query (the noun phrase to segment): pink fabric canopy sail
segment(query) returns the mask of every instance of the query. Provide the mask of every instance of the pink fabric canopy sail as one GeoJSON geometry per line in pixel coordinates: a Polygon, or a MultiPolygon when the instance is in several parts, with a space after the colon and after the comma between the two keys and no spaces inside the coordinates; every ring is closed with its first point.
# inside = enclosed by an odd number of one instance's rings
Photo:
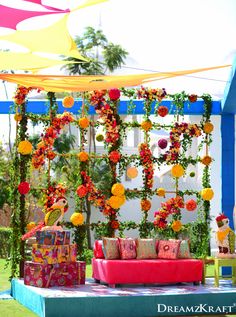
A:
{"type": "MultiPolygon", "coordinates": [[[[65,10],[53,9],[50,11],[29,11],[15,8],[9,7],[2,5],[0,5],[0,27],[10,28],[12,29],[16,29],[18,23],[26,19],[38,16],[42,16],[44,15],[60,13],[69,12],[69,10],[65,10]]],[[[45,9],[44,5],[43,7],[42,5],[42,9],[45,9]]]]}
{"type": "Polygon", "coordinates": [[[23,0],[23,1],[37,4],[41,5],[46,8],[51,10],[55,10],[61,13],[65,12],[69,12],[69,9],[63,10],[50,6],[48,6],[42,3],[44,1],[40,0],[23,0]]]}

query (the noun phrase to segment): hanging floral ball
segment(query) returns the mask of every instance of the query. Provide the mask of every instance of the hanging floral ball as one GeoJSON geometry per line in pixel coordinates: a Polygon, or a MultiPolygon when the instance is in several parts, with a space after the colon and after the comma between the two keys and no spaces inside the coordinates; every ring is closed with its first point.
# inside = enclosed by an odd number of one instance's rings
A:
{"type": "Polygon", "coordinates": [[[162,116],[160,117],[165,117],[168,113],[169,111],[167,107],[165,106],[159,106],[157,111],[158,113],[158,115],[162,116]]]}
{"type": "Polygon", "coordinates": [[[35,222],[31,222],[27,224],[26,227],[27,231],[31,231],[32,229],[36,227],[36,223],[35,222]]]}
{"type": "Polygon", "coordinates": [[[18,190],[20,194],[24,195],[28,193],[30,189],[30,184],[27,182],[21,182],[18,186],[18,190]]]}
{"type": "Polygon", "coordinates": [[[195,175],[196,175],[194,171],[193,171],[189,173],[190,178],[191,177],[195,177],[195,175]]]}
{"type": "Polygon", "coordinates": [[[77,154],[78,159],[82,162],[84,162],[88,161],[89,157],[89,154],[87,152],[83,151],[77,154]]]}
{"type": "Polygon", "coordinates": [[[214,190],[213,192],[212,188],[204,188],[201,192],[201,196],[204,200],[209,201],[214,197],[214,190]]]}
{"type": "Polygon", "coordinates": [[[109,92],[109,98],[113,101],[115,101],[119,99],[120,97],[120,90],[116,88],[112,88],[114,89],[110,89],[109,92]]]}
{"type": "Polygon", "coordinates": [[[104,140],[104,135],[102,134],[97,134],[96,137],[96,141],[99,142],[103,142],[104,140]]]}
{"type": "Polygon", "coordinates": [[[115,220],[111,221],[111,228],[116,230],[117,229],[119,228],[119,221],[115,220]]]}
{"type": "Polygon", "coordinates": [[[171,227],[174,232],[179,232],[181,230],[182,226],[182,224],[180,220],[175,220],[175,222],[174,220],[171,226],[171,227]]]}
{"type": "Polygon", "coordinates": [[[56,156],[56,153],[52,151],[48,151],[47,156],[47,157],[49,160],[53,160],[56,156]]]}
{"type": "Polygon", "coordinates": [[[194,211],[197,207],[197,204],[195,200],[191,199],[187,201],[185,205],[186,210],[190,211],[194,211]]]}
{"type": "Polygon", "coordinates": [[[127,170],[127,176],[132,179],[137,177],[138,175],[138,171],[136,167],[129,167],[127,170]]]}
{"type": "Polygon", "coordinates": [[[158,188],[156,192],[157,196],[161,197],[165,197],[166,192],[164,188],[158,188]]]}
{"type": "Polygon", "coordinates": [[[14,116],[14,120],[17,122],[20,122],[22,119],[22,115],[18,113],[17,112],[14,116]]]}
{"type": "Polygon", "coordinates": [[[123,205],[125,201],[125,197],[123,196],[114,196],[114,195],[110,197],[107,202],[108,202],[109,205],[114,209],[118,209],[123,205]]]}
{"type": "Polygon", "coordinates": [[[206,122],[203,127],[203,131],[207,134],[209,134],[213,131],[214,127],[214,125],[210,122],[206,122]]]}
{"type": "Polygon", "coordinates": [[[208,155],[204,156],[201,160],[201,163],[205,165],[205,166],[209,166],[212,162],[212,158],[209,156],[208,155]]]}
{"type": "Polygon", "coordinates": [[[196,102],[198,97],[197,95],[193,94],[192,94],[188,96],[188,100],[192,103],[196,102]]]}
{"type": "Polygon", "coordinates": [[[76,191],[77,195],[81,198],[85,197],[87,195],[88,191],[87,187],[83,185],[79,185],[76,191]]]}
{"type": "Polygon", "coordinates": [[[78,212],[74,212],[71,216],[70,219],[71,223],[75,226],[81,226],[84,222],[84,218],[83,214],[78,212]]]}
{"type": "Polygon", "coordinates": [[[140,205],[141,205],[141,209],[144,211],[149,211],[151,208],[151,202],[150,201],[146,199],[142,199],[140,205]]]}
{"type": "Polygon", "coordinates": [[[73,107],[74,103],[74,98],[71,96],[66,96],[62,101],[62,103],[65,108],[69,108],[73,107]]]}
{"type": "Polygon", "coordinates": [[[147,132],[148,131],[152,128],[152,122],[149,120],[145,120],[147,121],[143,121],[141,124],[141,128],[145,131],[147,132]]]}
{"type": "Polygon", "coordinates": [[[177,164],[173,166],[171,170],[171,172],[172,176],[178,178],[182,176],[183,176],[183,175],[185,171],[182,165],[178,164],[177,164]]]}
{"type": "Polygon", "coordinates": [[[87,117],[83,117],[79,119],[79,124],[80,128],[81,128],[85,129],[89,127],[90,122],[88,118],[87,117]]]}
{"type": "Polygon", "coordinates": [[[20,141],[18,147],[18,152],[23,155],[28,155],[32,153],[33,147],[31,143],[27,140],[23,140],[25,141],[20,141]]]}
{"type": "Polygon", "coordinates": [[[158,144],[159,148],[164,149],[167,147],[168,141],[165,139],[160,139],[158,142],[158,144]]]}
{"type": "Polygon", "coordinates": [[[115,183],[115,185],[114,183],[111,189],[111,193],[115,196],[120,196],[124,195],[125,191],[125,189],[123,185],[119,183],[115,183]]]}
{"type": "Polygon", "coordinates": [[[116,151],[113,151],[109,153],[109,160],[114,163],[118,163],[120,160],[121,156],[120,152],[116,151]]]}

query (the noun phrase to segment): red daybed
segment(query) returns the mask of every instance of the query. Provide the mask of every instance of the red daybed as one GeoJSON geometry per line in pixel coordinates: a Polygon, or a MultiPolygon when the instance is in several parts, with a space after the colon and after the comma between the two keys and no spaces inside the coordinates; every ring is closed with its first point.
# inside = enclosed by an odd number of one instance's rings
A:
{"type": "Polygon", "coordinates": [[[122,259],[115,260],[97,259],[93,257],[92,262],[93,278],[98,282],[102,282],[106,283],[111,287],[115,287],[116,284],[173,284],[187,282],[199,283],[202,279],[203,271],[203,261],[196,259],[178,259],[174,260],[158,259],[151,259],[143,260],[145,259],[120,260],[122,259]]]}

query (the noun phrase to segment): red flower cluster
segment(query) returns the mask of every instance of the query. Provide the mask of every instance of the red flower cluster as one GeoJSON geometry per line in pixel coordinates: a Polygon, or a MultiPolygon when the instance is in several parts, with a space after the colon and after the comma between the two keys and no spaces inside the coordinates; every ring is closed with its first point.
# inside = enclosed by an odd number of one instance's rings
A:
{"type": "Polygon", "coordinates": [[[155,217],[154,224],[155,226],[161,229],[165,229],[167,226],[167,219],[169,215],[174,214],[180,214],[180,208],[184,208],[184,202],[182,197],[178,196],[177,197],[171,198],[169,199],[165,202],[161,204],[161,209],[154,213],[154,219],[155,217]]]}
{"type": "Polygon", "coordinates": [[[51,160],[53,160],[56,155],[52,150],[55,140],[60,133],[61,129],[62,129],[68,124],[74,120],[73,116],[68,112],[65,112],[61,115],[59,115],[53,119],[52,124],[52,125],[48,127],[45,131],[44,135],[42,135],[42,141],[38,143],[36,152],[35,150],[32,157],[32,162],[33,166],[37,169],[44,165],[45,161],[45,157],[46,157],[51,160]]]}
{"type": "Polygon", "coordinates": [[[25,181],[26,182],[21,182],[18,186],[18,190],[20,194],[24,195],[28,193],[30,189],[30,185],[29,183],[25,181]]]}
{"type": "MultiPolygon", "coordinates": [[[[47,211],[58,199],[59,198],[64,197],[67,191],[67,189],[63,184],[59,183],[60,184],[54,185],[49,186],[46,192],[46,200],[44,204],[44,210],[47,211]]],[[[64,211],[66,211],[65,209],[64,211]]]]}
{"type": "Polygon", "coordinates": [[[33,88],[27,88],[23,86],[18,86],[18,87],[15,94],[13,98],[14,102],[18,105],[23,105],[21,104],[25,103],[25,100],[28,94],[32,89],[33,88]]]}
{"type": "Polygon", "coordinates": [[[141,86],[142,87],[138,90],[137,91],[137,95],[139,99],[144,98],[142,99],[151,100],[158,100],[160,102],[167,94],[165,89],[152,89],[141,86]]]}
{"type": "Polygon", "coordinates": [[[153,182],[154,168],[152,158],[152,153],[150,149],[149,148],[148,144],[144,143],[142,143],[141,145],[140,143],[139,150],[141,163],[143,167],[143,172],[145,176],[145,186],[150,189],[153,187],[153,182]]]}
{"type": "Polygon", "coordinates": [[[168,151],[167,150],[163,156],[164,160],[168,162],[172,162],[177,160],[180,152],[181,142],[180,137],[181,139],[182,134],[186,134],[190,136],[191,137],[196,136],[194,137],[198,137],[201,135],[201,131],[197,124],[193,124],[185,123],[184,122],[180,123],[176,122],[170,133],[170,140],[171,144],[168,151]]]}
{"type": "Polygon", "coordinates": [[[111,151],[109,154],[109,160],[114,163],[116,164],[117,163],[120,161],[121,156],[120,152],[116,151],[111,151]]]}
{"type": "MultiPolygon", "coordinates": [[[[120,137],[120,132],[119,134],[120,127],[117,121],[117,116],[114,112],[114,110],[112,106],[105,100],[106,91],[102,90],[102,91],[93,91],[90,97],[90,103],[95,106],[95,110],[99,117],[103,120],[106,132],[105,138],[105,142],[115,145],[118,140],[120,137]]],[[[115,98],[116,97],[112,95],[112,97],[114,97],[115,98]]]]}

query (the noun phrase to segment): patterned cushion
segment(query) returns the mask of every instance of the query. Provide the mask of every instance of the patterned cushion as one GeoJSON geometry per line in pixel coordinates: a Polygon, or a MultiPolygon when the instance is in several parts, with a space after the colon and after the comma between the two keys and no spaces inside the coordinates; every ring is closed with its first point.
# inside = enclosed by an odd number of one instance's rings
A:
{"type": "Polygon", "coordinates": [[[159,241],[158,254],[158,258],[167,259],[177,259],[181,240],[161,240],[159,241]]]}
{"type": "Polygon", "coordinates": [[[103,251],[106,259],[118,259],[120,258],[118,244],[118,239],[116,238],[106,238],[104,237],[102,238],[103,242],[103,251]]]}
{"type": "Polygon", "coordinates": [[[136,257],[136,247],[135,240],[131,238],[118,238],[119,248],[121,259],[135,259],[136,257]]]}
{"type": "Polygon", "coordinates": [[[94,243],[94,250],[93,248],[94,257],[98,259],[104,259],[105,257],[103,251],[103,244],[102,240],[96,240],[94,243]]]}
{"type": "Polygon", "coordinates": [[[155,239],[142,239],[138,238],[137,240],[136,238],[136,243],[137,259],[150,259],[157,258],[156,246],[156,242],[155,239]]]}
{"type": "Polygon", "coordinates": [[[178,254],[178,258],[191,258],[190,250],[189,245],[189,241],[187,240],[181,240],[180,246],[178,254]]]}

